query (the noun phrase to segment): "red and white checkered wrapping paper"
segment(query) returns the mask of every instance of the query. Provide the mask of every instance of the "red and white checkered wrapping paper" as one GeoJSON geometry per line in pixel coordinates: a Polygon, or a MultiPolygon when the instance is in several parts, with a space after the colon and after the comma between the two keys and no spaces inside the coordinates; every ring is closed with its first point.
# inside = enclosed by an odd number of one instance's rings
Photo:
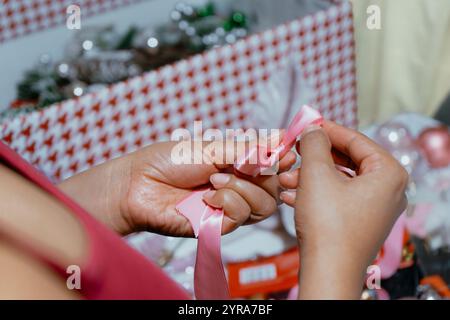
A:
{"type": "Polygon", "coordinates": [[[66,8],[71,5],[78,5],[82,10],[82,16],[86,17],[112,10],[131,4],[143,1],[143,0],[43,0],[0,0],[0,43],[32,33],[65,24],[67,17],[66,8]]]}
{"type": "Polygon", "coordinates": [[[192,129],[194,120],[203,120],[203,128],[246,128],[249,124],[249,113],[258,93],[257,84],[267,80],[271,74],[291,61],[300,63],[306,79],[312,84],[316,91],[314,104],[326,118],[337,121],[348,126],[356,126],[356,92],[352,10],[350,2],[343,2],[324,11],[278,26],[273,29],[251,36],[232,45],[224,46],[114,85],[98,92],[54,105],[40,111],[22,115],[0,124],[0,138],[56,182],[103,161],[129,152],[158,140],[168,140],[173,129],[181,127],[192,129]]]}

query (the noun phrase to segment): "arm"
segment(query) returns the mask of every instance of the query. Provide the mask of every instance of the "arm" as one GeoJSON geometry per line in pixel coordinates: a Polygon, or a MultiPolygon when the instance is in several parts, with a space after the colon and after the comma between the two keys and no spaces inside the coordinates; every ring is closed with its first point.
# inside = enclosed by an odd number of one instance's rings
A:
{"type": "Polygon", "coordinates": [[[364,276],[367,268],[372,262],[397,218],[406,206],[405,190],[409,175],[394,158],[371,140],[360,133],[326,121],[323,128],[313,127],[301,137],[300,150],[302,157],[302,166],[300,170],[282,174],[280,180],[284,187],[297,190],[284,192],[281,197],[287,203],[296,207],[295,222],[301,250],[301,266],[299,299],[359,299],[363,286],[364,276]],[[351,162],[356,168],[358,174],[353,179],[336,170],[335,161],[342,165],[347,165],[351,162]],[[335,151],[345,157],[336,157],[335,151]]]}
{"type": "MultiPolygon", "coordinates": [[[[126,203],[135,205],[142,216],[136,218],[158,231],[176,235],[192,233],[184,217],[174,213],[173,208],[177,202],[194,188],[209,181],[216,187],[216,192],[206,200],[217,206],[222,206],[228,215],[224,231],[228,232],[245,222],[253,222],[263,218],[272,213],[271,208],[275,207],[278,188],[278,178],[272,177],[248,181],[223,172],[224,165],[205,164],[198,166],[164,166],[170,162],[162,161],[170,155],[171,145],[166,142],[142,150],[129,156],[99,166],[90,171],[72,178],[63,188],[81,198],[87,208],[97,208],[104,213],[111,212],[119,213],[121,219],[123,212],[112,204],[120,204],[123,199],[114,192],[117,183],[127,191],[126,203]],[[118,198],[98,204],[98,199],[114,193],[118,198]],[[155,211],[161,214],[160,220],[150,217],[155,211]],[[126,173],[129,168],[134,168],[128,176],[120,173],[126,173]],[[125,167],[120,168],[119,161],[125,167]]],[[[89,251],[89,241],[83,227],[67,207],[45,191],[37,187],[18,174],[0,164],[0,226],[2,236],[11,237],[13,241],[0,242],[0,264],[1,274],[7,278],[2,280],[4,290],[0,290],[0,296],[28,298],[72,298],[78,296],[67,290],[66,283],[44,264],[22,250],[20,246],[14,246],[14,242],[23,242],[44,257],[48,257],[62,268],[74,263],[81,265],[85,262],[89,251]]],[[[284,158],[283,162],[287,169],[295,159],[291,154],[291,159],[284,158]]],[[[107,224],[112,220],[104,219],[107,224]]]]}
{"type": "Polygon", "coordinates": [[[67,289],[65,281],[54,272],[27,252],[21,251],[16,242],[21,241],[43,255],[51,257],[63,267],[72,264],[76,261],[84,261],[87,256],[87,239],[82,227],[65,206],[60,203],[50,195],[8,168],[0,165],[0,287],[0,299],[66,299],[79,297],[77,293],[67,289]]]}

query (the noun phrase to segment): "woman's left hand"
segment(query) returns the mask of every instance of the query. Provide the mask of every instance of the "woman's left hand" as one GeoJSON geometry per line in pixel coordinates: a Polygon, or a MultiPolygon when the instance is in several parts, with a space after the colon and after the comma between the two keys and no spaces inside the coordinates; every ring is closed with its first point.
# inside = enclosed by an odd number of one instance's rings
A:
{"type": "MultiPolygon", "coordinates": [[[[74,176],[60,184],[60,188],[73,198],[97,218],[121,234],[145,230],[173,236],[193,236],[193,231],[187,219],[176,212],[175,206],[193,190],[209,184],[214,190],[206,194],[203,201],[215,207],[223,208],[225,214],[222,227],[222,233],[228,233],[243,224],[255,223],[269,217],[277,208],[281,189],[277,175],[250,177],[244,177],[233,171],[233,163],[242,156],[242,148],[237,147],[242,141],[229,144],[222,142],[192,143],[192,155],[202,156],[200,164],[176,164],[172,158],[174,148],[179,142],[163,142],[154,144],[120,158],[110,161],[74,176]]],[[[289,152],[279,162],[279,172],[288,170],[295,163],[295,153],[289,152]]]]}

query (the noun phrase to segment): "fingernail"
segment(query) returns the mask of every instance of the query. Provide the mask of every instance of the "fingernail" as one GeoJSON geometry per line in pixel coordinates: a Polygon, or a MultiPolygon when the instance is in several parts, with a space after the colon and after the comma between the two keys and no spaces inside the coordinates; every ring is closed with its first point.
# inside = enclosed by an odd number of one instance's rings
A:
{"type": "Polygon", "coordinates": [[[206,202],[207,200],[207,204],[212,207],[218,209],[222,209],[222,206],[211,203],[210,202],[213,198],[216,193],[216,190],[209,190],[211,191],[207,191],[203,196],[203,198],[206,202]]]}
{"type": "Polygon", "coordinates": [[[210,176],[210,180],[213,185],[216,189],[223,187],[230,181],[230,175],[221,173],[217,173],[210,176]]]}
{"type": "Polygon", "coordinates": [[[291,202],[295,201],[295,192],[293,191],[284,191],[280,193],[280,199],[284,202],[291,202]]]}
{"type": "Polygon", "coordinates": [[[284,177],[289,177],[291,173],[290,171],[285,171],[287,172],[283,172],[279,174],[279,178],[284,177]]]}
{"type": "Polygon", "coordinates": [[[316,124],[313,124],[309,125],[304,129],[303,134],[306,134],[316,130],[320,129],[322,128],[318,125],[316,124]]]}
{"type": "Polygon", "coordinates": [[[209,190],[211,191],[206,191],[208,192],[204,193],[203,197],[208,199],[212,199],[216,192],[216,190],[209,190]]]}

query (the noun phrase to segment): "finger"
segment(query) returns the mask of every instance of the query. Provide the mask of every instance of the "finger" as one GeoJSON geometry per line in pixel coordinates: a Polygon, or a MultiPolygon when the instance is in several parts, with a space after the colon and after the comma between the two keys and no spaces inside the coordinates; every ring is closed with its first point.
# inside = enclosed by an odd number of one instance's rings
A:
{"type": "Polygon", "coordinates": [[[329,121],[325,121],[323,127],[328,134],[330,141],[334,148],[338,150],[351,158],[354,163],[358,166],[360,174],[366,173],[376,169],[385,161],[392,157],[382,148],[373,141],[358,131],[350,129],[329,121]]]}
{"type": "Polygon", "coordinates": [[[251,209],[247,202],[237,193],[233,190],[229,189],[221,189],[219,190],[213,190],[209,192],[205,193],[204,198],[205,202],[211,206],[217,208],[221,208],[224,212],[224,216],[222,224],[222,234],[228,233],[234,230],[248,221],[250,217],[251,213],[251,209]]]}
{"type": "Polygon", "coordinates": [[[317,165],[324,165],[330,168],[334,168],[334,164],[333,159],[331,153],[331,145],[326,133],[321,127],[314,125],[307,128],[302,135],[300,141],[300,153],[302,157],[302,167],[306,173],[306,171],[314,171],[317,165]]]}
{"type": "Polygon", "coordinates": [[[296,170],[285,172],[279,175],[279,181],[281,186],[286,189],[296,189],[299,183],[300,169],[296,169],[296,170]]]}
{"type": "MultiPolygon", "coordinates": [[[[350,169],[354,170],[358,169],[356,165],[350,157],[338,150],[333,147],[332,148],[331,152],[333,160],[336,165],[340,165],[346,167],[350,169]]],[[[299,154],[300,154],[300,141],[297,141],[296,147],[299,154]]]]}
{"type": "Polygon", "coordinates": [[[268,193],[279,202],[279,196],[280,192],[284,190],[284,189],[280,184],[278,175],[261,175],[254,177],[248,176],[244,176],[236,175],[239,177],[249,181],[250,182],[258,186],[264,190],[268,193]]]}
{"type": "MultiPolygon", "coordinates": [[[[280,174],[279,177],[279,182],[281,187],[285,189],[294,189],[298,187],[301,182],[300,179],[299,181],[300,177],[301,168],[298,168],[298,169],[280,174]]],[[[347,180],[350,179],[346,173],[341,171],[342,170],[338,170],[338,174],[343,178],[347,180]]]]}
{"type": "Polygon", "coordinates": [[[283,156],[279,162],[279,168],[278,172],[281,173],[281,172],[285,172],[291,169],[294,164],[295,164],[297,159],[296,155],[293,151],[289,151],[284,157],[283,156]]]}
{"type": "MultiPolygon", "coordinates": [[[[247,180],[239,178],[232,174],[217,173],[211,176],[210,180],[215,189],[219,190],[222,189],[231,189],[241,196],[247,203],[250,206],[252,214],[251,219],[253,221],[260,221],[271,215],[277,208],[276,198],[257,185],[247,180]]],[[[278,194],[275,195],[278,199],[278,194]]]]}
{"type": "Polygon", "coordinates": [[[296,199],[296,191],[294,190],[286,190],[288,191],[283,191],[280,196],[281,200],[288,205],[292,207],[296,206],[295,205],[296,199]]]}

